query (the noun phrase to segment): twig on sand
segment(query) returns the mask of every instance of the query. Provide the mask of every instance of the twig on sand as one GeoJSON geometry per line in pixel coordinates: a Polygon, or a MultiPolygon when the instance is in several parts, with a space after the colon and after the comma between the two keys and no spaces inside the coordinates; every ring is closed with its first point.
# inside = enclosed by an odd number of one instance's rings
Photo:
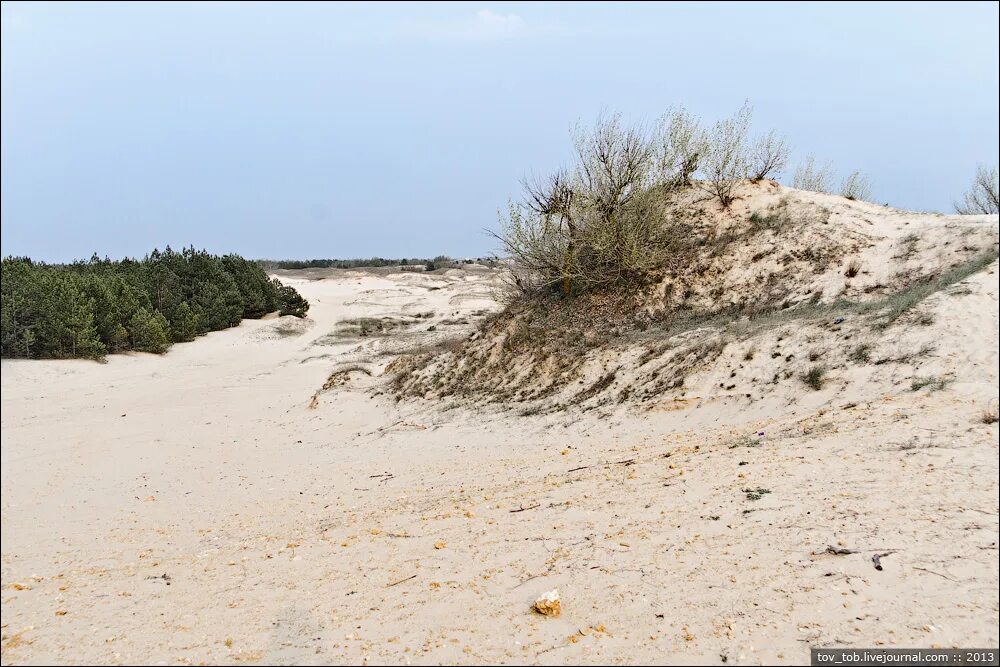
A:
{"type": "Polygon", "coordinates": [[[963,508],[969,511],[973,511],[988,515],[989,516],[996,516],[997,512],[991,512],[975,508],[963,508]]]}
{"type": "Polygon", "coordinates": [[[419,575],[415,574],[411,576],[391,583],[386,586],[387,587],[392,587],[405,582],[413,579],[417,577],[419,575]]]}
{"type": "Polygon", "coordinates": [[[875,553],[872,557],[872,561],[876,570],[881,571],[884,569],[881,563],[881,558],[885,557],[895,552],[891,551],[888,551],[883,553],[875,553]]]}
{"type": "Polygon", "coordinates": [[[531,576],[524,580],[519,583],[509,590],[515,590],[521,586],[529,582],[542,577],[548,576],[551,572],[551,568],[543,573],[531,576]]]}
{"type": "Polygon", "coordinates": [[[516,513],[525,511],[533,509],[540,507],[540,504],[537,504],[529,506],[525,507],[526,506],[521,506],[517,509],[508,510],[511,513],[516,513]]]}
{"type": "Polygon", "coordinates": [[[828,545],[823,552],[814,552],[814,555],[818,555],[818,553],[828,553],[834,555],[848,555],[858,553],[858,551],[852,549],[836,547],[828,545]]]}
{"type": "Polygon", "coordinates": [[[957,579],[951,576],[934,571],[926,568],[918,567],[914,566],[913,569],[930,573],[952,581],[957,581],[957,579]]]}
{"type": "Polygon", "coordinates": [[[400,420],[390,425],[378,428],[376,432],[381,432],[396,429],[397,427],[418,430],[425,430],[429,427],[427,425],[406,420],[400,420]]]}
{"type": "MultiPolygon", "coordinates": [[[[600,464],[606,467],[613,465],[617,465],[630,466],[636,464],[636,459],[634,458],[617,461],[600,464]]],[[[595,466],[581,466],[569,470],[566,474],[578,471],[588,469],[595,466]]]]}

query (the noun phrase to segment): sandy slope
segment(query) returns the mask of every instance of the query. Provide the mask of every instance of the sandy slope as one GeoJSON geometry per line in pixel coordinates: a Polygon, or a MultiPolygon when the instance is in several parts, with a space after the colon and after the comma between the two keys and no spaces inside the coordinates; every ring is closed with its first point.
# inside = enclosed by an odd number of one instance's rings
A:
{"type": "Polygon", "coordinates": [[[928,300],[938,324],[911,335],[936,341],[927,370],[955,377],[943,392],[913,391],[905,384],[854,402],[839,382],[807,396],[789,393],[749,406],[729,397],[665,404],[638,412],[627,409],[528,417],[463,406],[444,411],[425,401],[397,403],[377,392],[386,351],[464,330],[463,317],[490,308],[488,274],[366,276],[356,273],[295,284],[313,303],[310,321],[262,320],[178,346],[165,356],[112,356],[107,363],[2,361],[2,643],[4,664],[55,662],[512,663],[612,662],[803,663],[811,646],[997,646],[998,429],[977,419],[997,392],[997,271],[995,266],[965,282],[962,292],[928,300]],[[385,340],[330,336],[343,318],[382,315],[408,319],[409,326],[385,340]],[[563,615],[553,620],[531,613],[532,599],[555,586],[563,596],[563,615]],[[347,361],[375,373],[352,372],[308,408],[312,395],[347,361]],[[825,553],[828,545],[859,550],[846,556],[825,553]],[[870,556],[889,552],[877,572],[870,556]],[[745,490],[769,490],[752,501],[745,490]]]}

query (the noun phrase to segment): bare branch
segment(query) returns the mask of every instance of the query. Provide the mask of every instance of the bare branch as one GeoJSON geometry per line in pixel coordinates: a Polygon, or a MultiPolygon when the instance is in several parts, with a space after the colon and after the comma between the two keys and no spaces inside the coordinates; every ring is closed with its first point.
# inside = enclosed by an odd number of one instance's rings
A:
{"type": "Polygon", "coordinates": [[[858,171],[854,171],[843,181],[840,193],[843,197],[854,200],[867,201],[872,201],[872,188],[869,180],[865,175],[858,171]]]}
{"type": "Polygon", "coordinates": [[[779,174],[787,164],[789,157],[789,149],[785,139],[772,130],[766,135],[758,139],[751,150],[749,159],[750,167],[750,180],[756,182],[770,176],[779,174]]]}
{"type": "Polygon", "coordinates": [[[720,202],[726,208],[733,202],[733,192],[739,181],[747,177],[748,154],[747,139],[753,109],[747,101],[733,117],[717,122],[709,136],[707,155],[702,168],[706,176],[708,189],[720,202]]]}
{"type": "Polygon", "coordinates": [[[972,188],[963,195],[962,201],[954,204],[955,211],[960,214],[967,215],[998,214],[998,171],[996,167],[991,168],[981,165],[977,169],[976,176],[972,188]]]}
{"type": "Polygon", "coordinates": [[[669,111],[658,120],[655,140],[653,144],[653,160],[654,180],[658,183],[674,188],[688,186],[697,170],[707,148],[707,137],[697,118],[688,112],[682,106],[669,111]]]}

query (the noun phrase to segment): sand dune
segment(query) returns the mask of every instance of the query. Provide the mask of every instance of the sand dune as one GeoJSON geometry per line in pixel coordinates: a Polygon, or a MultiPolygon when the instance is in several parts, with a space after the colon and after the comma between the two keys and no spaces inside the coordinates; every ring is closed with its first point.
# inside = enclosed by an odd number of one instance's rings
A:
{"type": "Polygon", "coordinates": [[[837,375],[825,390],[806,394],[789,386],[751,403],[716,387],[711,368],[697,390],[649,405],[524,416],[472,403],[393,399],[381,370],[399,353],[460,338],[496,306],[490,298],[491,271],[374,275],[336,270],[311,281],[284,276],[312,302],[309,320],[262,319],[176,346],[166,355],[114,355],[104,364],[82,361],[2,361],[2,643],[4,664],[56,662],[437,663],[803,663],[811,646],[995,646],[998,642],[998,428],[978,419],[997,395],[997,266],[962,281],[962,290],[926,301],[936,324],[911,330],[890,344],[909,350],[933,339],[936,351],[920,361],[920,373],[954,378],[944,391],[911,390],[912,365],[863,366],[837,375]],[[549,619],[531,611],[535,597],[555,587],[562,597],[562,615],[549,619]]]}

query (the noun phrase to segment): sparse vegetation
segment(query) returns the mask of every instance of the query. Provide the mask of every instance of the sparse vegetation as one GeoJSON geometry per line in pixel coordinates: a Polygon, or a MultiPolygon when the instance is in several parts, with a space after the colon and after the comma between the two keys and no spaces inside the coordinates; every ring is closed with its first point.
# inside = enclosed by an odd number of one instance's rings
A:
{"type": "Polygon", "coordinates": [[[890,326],[900,318],[929,296],[954,284],[984,269],[998,259],[997,249],[993,248],[978,254],[968,261],[947,271],[936,278],[918,283],[900,292],[889,296],[883,301],[872,304],[871,308],[877,308],[882,311],[882,320],[879,325],[882,328],[890,326]]]}
{"type": "Polygon", "coordinates": [[[911,385],[911,391],[915,392],[925,388],[932,392],[943,390],[951,383],[949,379],[933,376],[927,376],[925,377],[917,377],[912,380],[911,385]]]}
{"type": "Polygon", "coordinates": [[[754,448],[759,447],[760,443],[759,438],[749,435],[741,436],[735,441],[729,445],[729,449],[744,448],[754,448]]]}
{"type": "Polygon", "coordinates": [[[907,260],[913,256],[917,251],[920,238],[915,234],[909,234],[899,239],[899,244],[901,247],[901,252],[895,257],[898,259],[907,260]]]}
{"type": "Polygon", "coordinates": [[[872,189],[869,179],[859,171],[854,171],[844,179],[841,188],[840,195],[851,200],[868,201],[872,201],[872,189]]]}
{"type": "Polygon", "coordinates": [[[743,489],[747,499],[751,501],[756,501],[771,493],[771,490],[763,487],[758,487],[756,488],[747,488],[743,489]]]}
{"type": "Polygon", "coordinates": [[[283,323],[273,328],[273,333],[281,338],[293,337],[302,335],[306,329],[297,326],[293,326],[285,323],[283,323]]]}
{"type": "Polygon", "coordinates": [[[852,259],[846,268],[844,274],[846,277],[851,278],[856,277],[859,273],[861,269],[861,265],[859,261],[855,259],[852,259]]]}
{"type": "Polygon", "coordinates": [[[864,344],[860,344],[854,348],[848,356],[849,360],[861,364],[867,364],[871,358],[871,345],[866,343],[864,344]]]}
{"type": "Polygon", "coordinates": [[[750,229],[750,233],[758,233],[767,230],[778,230],[789,226],[792,222],[788,209],[788,200],[784,198],[777,203],[770,206],[765,210],[761,211],[754,211],[749,215],[750,229]]]}
{"type": "Polygon", "coordinates": [[[814,366],[800,376],[802,382],[812,389],[819,391],[824,385],[825,379],[827,374],[827,370],[824,366],[818,365],[819,366],[814,366]]]}
{"type": "Polygon", "coordinates": [[[600,394],[614,383],[617,373],[613,370],[598,378],[595,382],[575,396],[573,400],[574,403],[582,403],[600,394]]]}
{"type": "Polygon", "coordinates": [[[873,363],[876,365],[882,365],[890,363],[906,364],[918,359],[932,354],[936,348],[930,344],[926,344],[915,350],[909,351],[902,353],[877,359],[873,363]]]}
{"type": "MultiPolygon", "coordinates": [[[[389,335],[397,330],[406,328],[413,325],[420,317],[411,318],[382,316],[384,317],[368,317],[349,318],[338,322],[329,342],[336,343],[336,339],[349,338],[360,338],[389,335]]],[[[322,339],[318,339],[315,344],[327,344],[322,339]]]]}
{"type": "Polygon", "coordinates": [[[831,164],[817,165],[814,155],[810,155],[795,169],[791,186],[797,189],[818,192],[829,192],[831,179],[831,164]]]}

